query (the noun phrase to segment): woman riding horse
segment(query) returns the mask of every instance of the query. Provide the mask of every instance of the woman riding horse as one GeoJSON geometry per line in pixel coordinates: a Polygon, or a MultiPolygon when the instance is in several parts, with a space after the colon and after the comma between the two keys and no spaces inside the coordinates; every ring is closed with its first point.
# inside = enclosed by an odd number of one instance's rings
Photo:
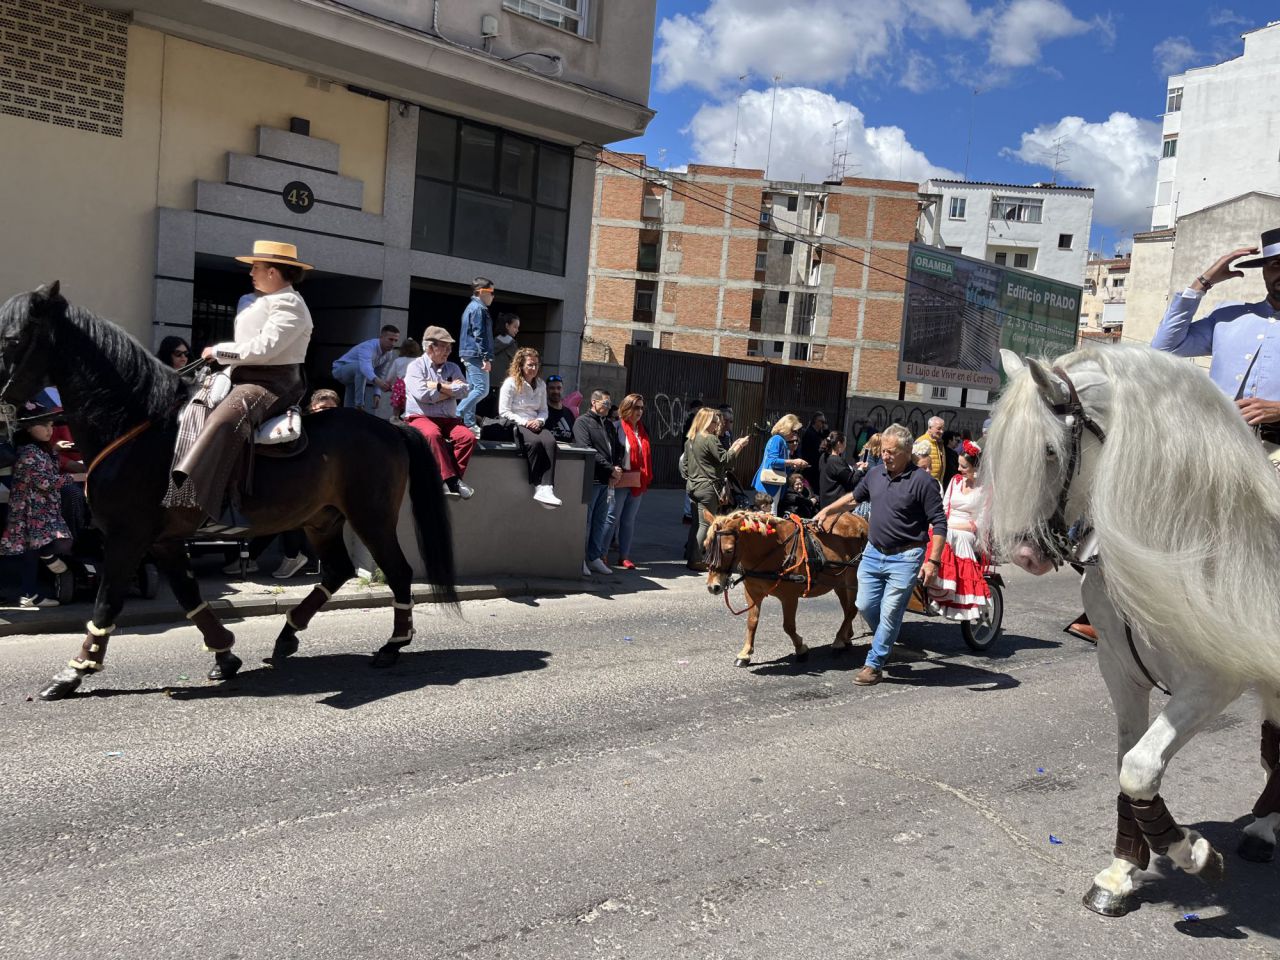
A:
{"type": "MultiPolygon", "coordinates": [[[[79,653],[40,695],[56,700],[73,692],[86,676],[103,669],[108,642],[137,567],[148,551],[165,576],[188,619],[201,631],[206,648],[216,654],[210,679],[227,679],[243,665],[231,650],[235,640],[201,596],[186,555],[184,540],[195,532],[204,511],[164,508],[177,432],[178,411],[187,400],[187,388],[175,371],[110,322],[66,302],[56,284],[10,298],[0,309],[0,402],[13,404],[33,394],[47,380],[58,386],[79,449],[88,463],[87,494],[105,546],[98,597],[79,653]]],[[[243,513],[253,535],[266,535],[302,527],[322,563],[322,580],[287,616],[271,656],[277,668],[299,648],[297,634],[355,570],[342,538],[346,525],[366,544],[394,595],[394,633],[374,657],[374,666],[390,666],[412,638],[412,569],[397,539],[397,520],[406,489],[412,506],[420,555],[437,597],[456,605],[451,537],[440,474],[422,435],[353,410],[331,410],[308,417],[305,448],[286,458],[262,457],[255,466],[254,488],[243,496],[243,513]]]]}

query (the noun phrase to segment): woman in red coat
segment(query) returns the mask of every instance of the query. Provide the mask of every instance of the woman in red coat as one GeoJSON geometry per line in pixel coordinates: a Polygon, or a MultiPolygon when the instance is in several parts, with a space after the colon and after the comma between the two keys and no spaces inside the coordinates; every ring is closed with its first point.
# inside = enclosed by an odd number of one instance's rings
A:
{"type": "MultiPolygon", "coordinates": [[[[625,448],[622,466],[623,472],[615,491],[614,509],[617,541],[619,546],[620,566],[631,571],[636,566],[630,558],[636,516],[643,496],[652,482],[652,452],[649,437],[641,420],[645,409],[645,401],[643,395],[634,393],[626,396],[619,405],[620,431],[625,448]]],[[[605,542],[609,543],[613,540],[611,535],[605,542]]]]}

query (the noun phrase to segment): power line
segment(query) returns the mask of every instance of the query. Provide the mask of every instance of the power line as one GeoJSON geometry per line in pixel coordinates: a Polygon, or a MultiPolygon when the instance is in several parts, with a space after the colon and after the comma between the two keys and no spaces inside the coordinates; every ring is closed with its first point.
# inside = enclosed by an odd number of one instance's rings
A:
{"type": "MultiPolygon", "coordinates": [[[[891,259],[888,255],[859,247],[841,238],[824,236],[821,240],[811,240],[798,233],[792,233],[777,227],[775,220],[771,217],[767,224],[760,223],[758,210],[749,215],[734,211],[732,202],[727,206],[721,202],[719,194],[689,181],[672,179],[670,186],[674,194],[725,214],[734,219],[751,223],[757,229],[812,247],[837,247],[891,259]],[[691,190],[703,191],[703,196],[696,196],[691,190]],[[677,182],[684,189],[677,189],[677,182]]],[[[935,289],[915,280],[836,250],[831,250],[832,256],[899,281],[906,285],[914,285],[961,304],[970,305],[966,298],[935,289]]],[[[609,161],[604,155],[624,156],[600,144],[584,143],[581,145],[597,152],[587,158],[638,179],[648,181],[654,178],[647,173],[653,169],[644,165],[644,172],[638,172],[633,165],[625,165],[609,161]]],[[[1026,321],[1025,317],[989,306],[981,308],[1002,317],[1026,321]]],[[[1119,339],[1147,346],[1150,342],[1122,335],[1119,339]]]]}

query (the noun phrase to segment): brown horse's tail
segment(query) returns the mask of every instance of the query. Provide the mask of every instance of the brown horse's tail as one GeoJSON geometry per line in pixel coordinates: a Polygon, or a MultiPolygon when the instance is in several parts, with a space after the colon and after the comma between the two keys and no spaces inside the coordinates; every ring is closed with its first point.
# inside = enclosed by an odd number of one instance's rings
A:
{"type": "Polygon", "coordinates": [[[457,608],[458,600],[449,515],[440,472],[427,441],[418,430],[400,425],[399,431],[406,445],[409,458],[409,478],[408,489],[418,535],[419,548],[435,600],[457,608]]]}

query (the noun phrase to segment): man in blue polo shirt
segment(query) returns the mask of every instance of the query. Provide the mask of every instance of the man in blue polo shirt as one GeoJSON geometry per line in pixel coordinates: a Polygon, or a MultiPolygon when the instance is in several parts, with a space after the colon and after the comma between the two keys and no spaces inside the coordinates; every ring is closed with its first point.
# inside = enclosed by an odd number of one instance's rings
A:
{"type": "Polygon", "coordinates": [[[874,634],[864,667],[854,677],[855,685],[879,684],[917,578],[926,586],[936,577],[947,533],[947,520],[936,480],[911,462],[912,434],[903,426],[895,423],[881,432],[883,464],[871,468],[854,489],[819,512],[815,519],[819,523],[864,501],[872,504],[868,543],[859,564],[857,607],[874,634]]]}

